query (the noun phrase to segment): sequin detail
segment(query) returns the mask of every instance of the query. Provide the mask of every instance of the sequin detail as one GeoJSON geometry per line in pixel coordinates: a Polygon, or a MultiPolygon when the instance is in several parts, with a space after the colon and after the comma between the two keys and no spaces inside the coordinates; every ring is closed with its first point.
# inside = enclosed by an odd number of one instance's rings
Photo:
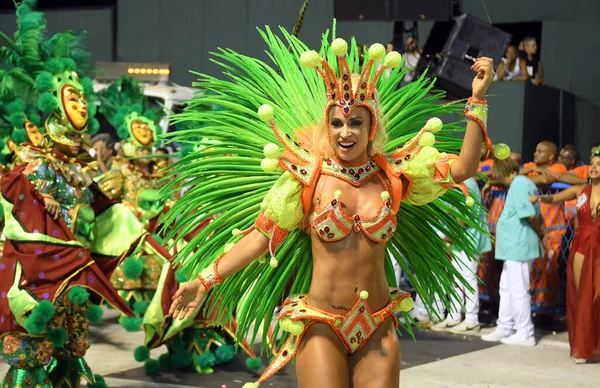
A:
{"type": "Polygon", "coordinates": [[[327,323],[345,346],[348,353],[353,354],[364,346],[386,318],[391,316],[397,329],[398,323],[393,311],[401,301],[410,297],[410,293],[396,288],[390,288],[390,302],[382,309],[373,313],[365,300],[359,299],[352,309],[344,316],[332,314],[306,304],[306,295],[292,295],[285,301],[279,316],[279,322],[283,319],[289,319],[294,322],[299,321],[304,322],[304,329],[300,335],[290,335],[275,357],[257,381],[263,383],[284,367],[296,354],[303,337],[309,327],[316,322],[327,323]]]}
{"type": "Polygon", "coordinates": [[[334,199],[321,211],[316,211],[316,215],[313,220],[313,227],[321,239],[327,242],[336,242],[345,238],[352,232],[358,233],[362,232],[368,239],[376,243],[383,243],[391,239],[396,229],[397,224],[396,215],[392,208],[390,199],[384,200],[382,205],[379,210],[377,216],[372,218],[365,218],[358,215],[349,216],[344,213],[340,205],[340,200],[334,199]]]}
{"type": "Polygon", "coordinates": [[[354,166],[348,166],[342,165],[330,158],[323,159],[321,170],[322,174],[336,177],[356,187],[360,186],[381,171],[380,167],[372,160],[368,160],[362,164],[354,166]]]}

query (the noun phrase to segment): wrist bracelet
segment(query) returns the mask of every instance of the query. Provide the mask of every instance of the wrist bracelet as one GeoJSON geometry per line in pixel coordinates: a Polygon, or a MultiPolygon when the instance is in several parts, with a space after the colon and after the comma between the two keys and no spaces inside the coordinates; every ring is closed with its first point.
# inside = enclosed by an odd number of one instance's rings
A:
{"type": "Polygon", "coordinates": [[[465,117],[474,121],[478,123],[482,130],[484,137],[484,142],[490,153],[494,156],[494,151],[493,144],[491,140],[488,135],[487,129],[488,107],[486,100],[480,100],[474,97],[470,97],[465,107],[464,112],[465,117]]]}
{"type": "Polygon", "coordinates": [[[203,285],[207,292],[208,291],[213,288],[217,285],[223,283],[224,279],[222,279],[218,272],[218,263],[222,257],[222,256],[215,260],[211,266],[204,268],[198,276],[198,279],[203,285]]]}

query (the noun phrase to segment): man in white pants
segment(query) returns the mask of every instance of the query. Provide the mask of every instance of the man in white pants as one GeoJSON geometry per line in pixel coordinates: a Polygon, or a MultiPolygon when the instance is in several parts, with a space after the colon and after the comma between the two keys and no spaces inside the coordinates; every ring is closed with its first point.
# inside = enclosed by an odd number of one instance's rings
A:
{"type": "MultiPolygon", "coordinates": [[[[453,244],[452,249],[455,256],[453,260],[454,267],[464,278],[471,289],[470,291],[463,283],[456,282],[456,292],[462,299],[460,304],[457,300],[452,300],[452,308],[449,312],[445,320],[432,327],[432,330],[436,331],[447,330],[454,333],[461,333],[476,332],[480,330],[479,317],[479,300],[477,271],[479,263],[479,259],[469,258],[459,245],[453,244]],[[462,318],[462,312],[463,308],[465,313],[465,318],[463,322],[462,318]]],[[[465,231],[477,245],[480,252],[483,253],[491,251],[491,240],[488,234],[481,233],[478,229],[467,227],[465,231]]],[[[480,191],[477,182],[473,177],[464,182],[470,190],[470,194],[476,203],[482,204],[480,191]]],[[[479,226],[482,229],[487,229],[487,213],[482,206],[474,209],[480,209],[479,226]]]]}
{"type": "Polygon", "coordinates": [[[530,203],[529,198],[537,193],[537,186],[526,176],[518,175],[519,167],[516,162],[509,158],[505,160],[496,160],[491,173],[498,179],[503,180],[506,186],[510,185],[505,204],[497,224],[496,233],[496,259],[504,261],[500,282],[500,300],[498,326],[492,333],[482,336],[483,341],[494,342],[500,342],[511,345],[535,346],[534,327],[531,318],[531,298],[529,293],[530,283],[530,268],[534,259],[543,256],[542,245],[540,240],[543,235],[543,223],[539,205],[530,203]]]}

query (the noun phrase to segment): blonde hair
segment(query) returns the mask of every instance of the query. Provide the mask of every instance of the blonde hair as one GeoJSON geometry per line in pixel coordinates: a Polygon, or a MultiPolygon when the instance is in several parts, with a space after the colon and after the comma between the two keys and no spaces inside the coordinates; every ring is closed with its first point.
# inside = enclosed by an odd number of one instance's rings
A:
{"type": "MultiPolygon", "coordinates": [[[[312,151],[322,156],[331,157],[335,157],[335,151],[330,143],[329,132],[329,122],[328,124],[324,117],[314,130],[312,138],[312,151]]],[[[367,153],[370,156],[383,152],[387,139],[387,133],[385,129],[385,124],[380,110],[380,106],[377,91],[374,91],[375,112],[377,121],[376,132],[374,140],[368,144],[367,153]]],[[[353,94],[356,91],[360,83],[360,74],[351,74],[353,94]]],[[[369,126],[369,131],[372,129],[369,126]]],[[[371,120],[375,119],[373,116],[371,120]]]]}

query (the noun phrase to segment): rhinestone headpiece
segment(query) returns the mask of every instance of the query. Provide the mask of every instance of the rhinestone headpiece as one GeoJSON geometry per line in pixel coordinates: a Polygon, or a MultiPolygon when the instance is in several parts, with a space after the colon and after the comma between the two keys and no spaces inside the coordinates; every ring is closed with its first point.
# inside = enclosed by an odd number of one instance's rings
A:
{"type": "Polygon", "coordinates": [[[383,72],[387,69],[399,66],[402,61],[401,55],[395,51],[386,54],[385,47],[378,43],[371,46],[369,50],[369,60],[365,63],[359,76],[357,88],[353,88],[352,74],[347,63],[346,54],[349,45],[345,40],[338,38],[332,42],[331,49],[337,57],[340,74],[338,78],[329,63],[325,60],[315,51],[307,51],[302,54],[300,60],[302,65],[308,67],[316,69],[323,79],[327,88],[328,103],[325,114],[328,123],[330,109],[333,105],[338,106],[347,118],[356,107],[362,106],[368,109],[372,115],[372,125],[369,137],[370,142],[374,140],[378,123],[375,96],[375,84],[383,72]],[[374,64],[385,57],[384,63],[379,68],[375,75],[371,78],[371,70],[374,64]]]}

